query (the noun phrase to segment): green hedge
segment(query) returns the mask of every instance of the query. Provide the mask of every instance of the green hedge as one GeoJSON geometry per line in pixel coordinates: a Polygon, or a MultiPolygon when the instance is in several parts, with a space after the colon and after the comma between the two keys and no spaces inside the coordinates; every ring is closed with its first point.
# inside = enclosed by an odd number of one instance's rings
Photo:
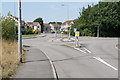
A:
{"type": "Polygon", "coordinates": [[[10,39],[12,40],[17,38],[17,36],[15,34],[15,21],[9,18],[7,19],[2,19],[1,23],[2,23],[1,27],[2,25],[2,38],[7,40],[10,39]]]}

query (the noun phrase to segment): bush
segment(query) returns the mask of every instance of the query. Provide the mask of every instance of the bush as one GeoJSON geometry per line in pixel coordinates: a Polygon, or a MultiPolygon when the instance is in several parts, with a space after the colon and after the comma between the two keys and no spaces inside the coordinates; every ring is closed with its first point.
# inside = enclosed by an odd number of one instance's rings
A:
{"type": "Polygon", "coordinates": [[[38,29],[34,31],[34,34],[38,34],[38,29]]]}
{"type": "Polygon", "coordinates": [[[68,32],[67,31],[63,31],[63,34],[67,34],[68,32]]]}
{"type": "Polygon", "coordinates": [[[9,18],[7,19],[3,19],[2,22],[2,38],[7,39],[5,40],[10,40],[8,39],[13,40],[17,38],[15,34],[15,28],[14,30],[15,25],[15,21],[9,18]]]}
{"type": "Polygon", "coordinates": [[[27,31],[27,34],[33,34],[33,30],[29,27],[27,31]]]}
{"type": "Polygon", "coordinates": [[[92,32],[87,28],[85,28],[81,33],[82,36],[93,36],[92,32]]]}

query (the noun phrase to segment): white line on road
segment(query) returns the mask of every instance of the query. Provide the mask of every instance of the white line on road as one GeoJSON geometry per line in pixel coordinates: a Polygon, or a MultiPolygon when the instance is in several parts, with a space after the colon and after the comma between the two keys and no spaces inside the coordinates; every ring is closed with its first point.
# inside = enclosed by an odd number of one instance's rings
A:
{"type": "Polygon", "coordinates": [[[84,49],[90,53],[91,53],[91,51],[85,48],[84,49]]]}
{"type": "Polygon", "coordinates": [[[108,66],[117,71],[118,69],[109,64],[99,57],[92,57],[95,59],[103,63],[108,66]]]}
{"type": "MultiPolygon", "coordinates": [[[[109,67],[110,67],[115,70],[117,71],[119,70],[108,63],[104,61],[104,60],[99,57],[92,57],[95,59],[101,62],[109,67]]],[[[76,47],[73,48],[84,53],[86,53],[86,52],[78,48],[74,48],[76,47]]],[[[90,53],[92,53],[92,52],[85,48],[84,49],[90,53]]]]}
{"type": "Polygon", "coordinates": [[[86,53],[86,52],[78,48],[74,48],[76,47],[73,48],[84,53],[86,53]]]}
{"type": "Polygon", "coordinates": [[[54,80],[57,80],[57,77],[56,70],[53,63],[52,62],[50,58],[47,54],[48,53],[46,53],[42,51],[46,56],[48,59],[52,68],[53,76],[54,76],[54,80]]]}

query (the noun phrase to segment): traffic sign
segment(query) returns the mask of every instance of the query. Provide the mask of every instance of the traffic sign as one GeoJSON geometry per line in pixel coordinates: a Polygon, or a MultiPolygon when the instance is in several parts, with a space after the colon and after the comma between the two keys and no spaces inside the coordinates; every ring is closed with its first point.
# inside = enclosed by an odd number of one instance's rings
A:
{"type": "Polygon", "coordinates": [[[63,29],[61,29],[61,32],[63,32],[63,29]]]}
{"type": "Polygon", "coordinates": [[[75,34],[76,37],[79,37],[79,31],[76,31],[75,34]]]}

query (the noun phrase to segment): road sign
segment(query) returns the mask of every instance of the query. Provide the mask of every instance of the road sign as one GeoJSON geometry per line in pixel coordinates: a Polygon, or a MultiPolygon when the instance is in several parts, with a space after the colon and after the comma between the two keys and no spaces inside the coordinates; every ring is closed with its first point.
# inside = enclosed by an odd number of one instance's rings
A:
{"type": "Polygon", "coordinates": [[[74,32],[78,31],[76,30],[78,29],[74,28],[74,32]]]}
{"type": "Polygon", "coordinates": [[[78,37],[79,37],[79,31],[74,32],[76,33],[75,36],[78,37]]]}
{"type": "Polygon", "coordinates": [[[63,32],[63,29],[61,29],[61,32],[63,32]]]}

